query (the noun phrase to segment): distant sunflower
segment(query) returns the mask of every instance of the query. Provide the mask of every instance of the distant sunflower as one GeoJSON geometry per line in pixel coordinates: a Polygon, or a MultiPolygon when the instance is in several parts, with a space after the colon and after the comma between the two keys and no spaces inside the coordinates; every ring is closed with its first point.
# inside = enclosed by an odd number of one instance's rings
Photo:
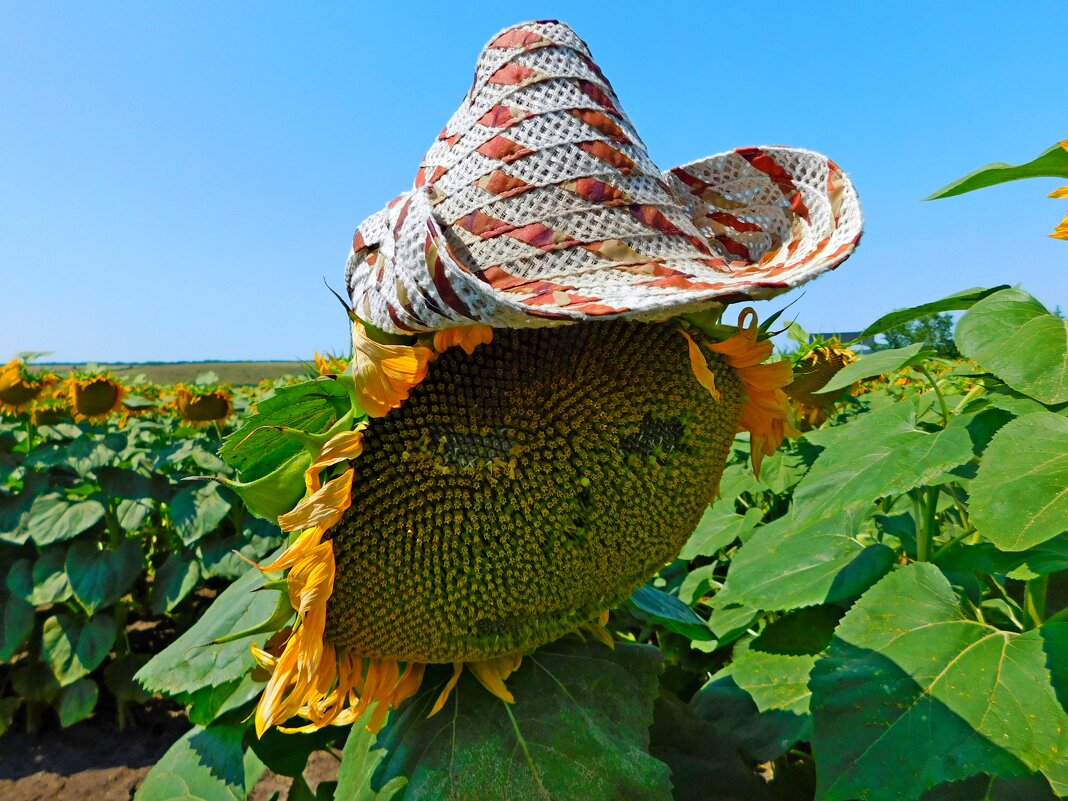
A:
{"type": "Polygon", "coordinates": [[[233,413],[232,394],[229,389],[217,387],[210,388],[192,387],[185,385],[177,385],[176,390],[175,405],[182,420],[193,427],[198,427],[222,422],[233,413]]]}
{"type": "Polygon", "coordinates": [[[835,402],[843,395],[843,390],[831,392],[819,392],[839,371],[856,360],[856,354],[851,350],[843,348],[838,340],[834,339],[811,349],[797,360],[794,366],[794,378],[783,390],[794,403],[796,415],[801,425],[806,428],[815,428],[827,420],[835,402]]]}
{"type": "Polygon", "coordinates": [[[66,391],[70,404],[72,416],[78,421],[102,418],[119,408],[124,394],[124,387],[109,373],[82,373],[74,372],[66,380],[66,391]]]}
{"type": "Polygon", "coordinates": [[[773,346],[759,339],[754,312],[744,311],[736,334],[716,342],[685,323],[595,322],[548,328],[494,330],[475,325],[401,342],[378,342],[360,320],[354,323],[353,392],[368,418],[322,442],[304,474],[305,498],[277,522],[295,537],[280,558],[259,568],[268,575],[288,570],[285,587],[296,621],[252,651],[260,670],[270,675],[256,711],[257,734],[297,717],[305,721],[296,731],[350,723],[377,702],[371,729],[380,728],[390,710],[419,690],[426,664],[451,664],[454,672],[430,712],[440,711],[465,667],[497,698],[515,701],[505,682],[527,653],[570,632],[585,631],[611,645],[606,613],[677,554],[714,495],[737,430],[750,432],[754,466],[775,449],[789,429],[784,386],[791,381],[789,361],[763,365],[773,346]]]}
{"type": "Polygon", "coordinates": [[[0,410],[13,415],[21,413],[28,405],[40,397],[45,390],[56,382],[55,376],[45,373],[33,374],[22,360],[15,359],[0,367],[0,410]]]}
{"type": "MultiPolygon", "coordinates": [[[[1067,214],[1061,222],[1050,236],[1057,239],[1068,240],[1068,216],[1067,214]]],[[[1068,198],[1068,185],[1057,189],[1050,193],[1048,197],[1056,199],[1063,199],[1068,198]]],[[[1059,145],[1063,150],[1068,151],[1068,140],[1059,142],[1059,145]]]]}

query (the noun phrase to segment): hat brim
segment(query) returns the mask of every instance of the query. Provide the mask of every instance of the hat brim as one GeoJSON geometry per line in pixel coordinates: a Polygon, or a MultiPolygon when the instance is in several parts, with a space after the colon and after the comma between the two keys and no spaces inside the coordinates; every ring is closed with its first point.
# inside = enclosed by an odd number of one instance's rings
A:
{"type": "Polygon", "coordinates": [[[412,189],[363,223],[357,231],[347,269],[347,282],[358,314],[377,327],[396,332],[425,331],[472,323],[501,327],[530,327],[605,318],[662,319],[709,305],[769,298],[792,289],[841,264],[852,254],[862,234],[862,216],[857,193],[847,175],[833,161],[814,151],[777,146],[723,152],[670,170],[661,176],[666,187],[688,213],[713,254],[712,258],[682,259],[644,257],[616,243],[582,243],[596,257],[564,275],[523,279],[490,266],[475,265],[434,216],[432,204],[423,188],[412,189]]]}

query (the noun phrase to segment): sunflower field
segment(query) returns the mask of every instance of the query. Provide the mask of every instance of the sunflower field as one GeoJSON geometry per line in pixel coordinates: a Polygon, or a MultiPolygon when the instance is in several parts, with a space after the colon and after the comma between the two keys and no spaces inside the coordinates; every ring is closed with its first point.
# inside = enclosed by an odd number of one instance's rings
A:
{"type": "MultiPolygon", "coordinates": [[[[137,801],[245,799],[268,772],[287,779],[288,801],[561,800],[704,801],[1044,801],[1068,794],[1068,323],[1020,287],[972,288],[881,317],[850,341],[809,336],[777,312],[760,323],[750,307],[727,325],[717,309],[650,323],[615,321],[522,330],[473,325],[416,336],[387,335],[350,312],[352,358],[317,358],[313,376],[234,389],[207,374],[188,386],[124,382],[93,368],[61,378],[15,359],[0,370],[0,603],[0,731],[74,726],[106,702],[133,732],[146,703],[181,711],[189,727],[145,776],[137,801]],[[918,342],[869,351],[872,339],[953,312],[955,359],[918,342]],[[310,781],[308,765],[324,754],[337,760],[334,778],[310,781]],[[773,357],[772,335],[786,330],[797,346],[773,357]]],[[[1027,166],[986,168],[941,192],[940,197],[1057,168],[1068,177],[1067,143],[1027,166]]]]}

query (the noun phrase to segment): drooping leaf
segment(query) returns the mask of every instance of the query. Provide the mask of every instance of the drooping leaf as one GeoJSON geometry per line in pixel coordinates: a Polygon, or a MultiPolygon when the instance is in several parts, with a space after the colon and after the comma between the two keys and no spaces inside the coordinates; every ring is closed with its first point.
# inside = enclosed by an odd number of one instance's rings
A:
{"type": "Polygon", "coordinates": [[[23,559],[16,562],[12,567],[7,578],[8,587],[15,596],[34,606],[59,603],[71,597],[72,591],[65,569],[65,548],[61,546],[54,546],[44,550],[36,560],[23,559]]]}
{"type": "Polygon", "coordinates": [[[252,481],[270,473],[302,449],[302,443],[274,427],[289,427],[312,433],[323,433],[352,408],[348,392],[341,381],[326,377],[296,385],[278,388],[273,396],[259,402],[257,412],[246,417],[241,427],[226,438],[220,453],[224,460],[240,473],[242,481],[252,481]]]}
{"type": "Polygon", "coordinates": [[[95,707],[99,696],[99,690],[96,682],[89,678],[82,678],[62,690],[57,701],[57,711],[62,727],[66,728],[84,719],[90,715],[95,707]]]}
{"type": "Polygon", "coordinates": [[[1044,306],[1027,293],[1017,289],[1004,289],[979,302],[960,319],[955,332],[955,340],[962,354],[978,363],[1014,389],[1047,405],[1058,404],[1068,401],[1068,322],[1049,313],[1044,306]]]}
{"type": "Polygon", "coordinates": [[[61,493],[53,492],[37,497],[31,508],[26,525],[27,534],[40,547],[74,538],[103,519],[105,512],[103,505],[95,499],[79,500],[70,499],[61,493]]]}
{"type": "Polygon", "coordinates": [[[1058,144],[1049,148],[1032,161],[1017,165],[1012,165],[1002,162],[995,162],[980,168],[936,191],[926,199],[931,200],[949,197],[1006,182],[1033,177],[1068,177],[1068,151],[1058,144]]]}
{"type": "Polygon", "coordinates": [[[1024,550],[1057,536],[1068,529],[1068,418],[1044,411],[1023,416],[1008,423],[995,435],[986,451],[971,489],[973,522],[984,537],[1002,549],[1012,551],[1024,550]]]}
{"type": "Polygon", "coordinates": [[[913,344],[900,348],[883,350],[859,357],[856,361],[840,370],[826,385],[819,390],[822,395],[841,390],[860,380],[880,375],[884,375],[910,365],[922,362],[930,353],[924,350],[923,342],[913,344]]]}
{"type": "Polygon", "coordinates": [[[1001,285],[991,288],[975,288],[955,293],[939,300],[893,311],[881,317],[862,331],[854,341],[864,340],[926,316],[951,311],[962,311],[970,308],[979,301],[992,294],[1008,287],[1008,285],[1001,285]]]}
{"type": "Polygon", "coordinates": [[[988,541],[969,545],[955,545],[932,559],[946,574],[967,573],[987,573],[1003,577],[1021,570],[1038,576],[1068,570],[1068,532],[1028,549],[1014,552],[1001,550],[988,541]]]}
{"type": "Polygon", "coordinates": [[[251,751],[245,752],[242,746],[244,727],[214,725],[206,728],[196,727],[178,740],[149,772],[134,797],[134,801],[243,801],[263,771],[263,765],[251,751]]]}
{"type": "Polygon", "coordinates": [[[659,652],[647,646],[620,644],[613,651],[597,643],[555,642],[526,657],[520,670],[507,681],[517,703],[509,706],[489,693],[466,672],[440,713],[427,721],[426,714],[439,688],[431,687],[400,712],[379,742],[389,754],[375,775],[374,786],[380,787],[397,775],[409,778],[404,801],[420,801],[450,797],[503,801],[563,800],[616,801],[620,799],[669,801],[671,794],[668,767],[647,753],[657,682],[659,652]]]}
{"type": "Polygon", "coordinates": [[[0,627],[0,662],[11,659],[21,648],[26,641],[33,629],[35,614],[35,608],[20,597],[11,594],[6,600],[3,605],[2,627],[0,627]]]}
{"type": "Polygon", "coordinates": [[[108,615],[101,615],[85,620],[62,611],[44,622],[41,643],[41,656],[61,685],[66,686],[83,677],[102,664],[115,640],[116,628],[114,619],[108,615]]]}
{"type": "Polygon", "coordinates": [[[65,567],[74,595],[90,615],[112,604],[128,591],[141,572],[143,556],[140,544],[133,540],[126,540],[115,549],[106,548],[100,549],[94,541],[82,540],[72,544],[67,552],[65,567]]]}
{"type": "Polygon", "coordinates": [[[890,801],[917,797],[935,785],[984,773],[1002,777],[1023,776],[1039,770],[1052,780],[1068,754],[1068,714],[1059,704],[1051,685],[1040,630],[1015,634],[966,618],[948,581],[935,566],[919,562],[890,574],[863,596],[843,619],[826,655],[816,664],[810,684],[815,727],[813,743],[819,779],[819,797],[828,801],[890,801]]]}
{"type": "Polygon", "coordinates": [[[156,573],[152,585],[150,599],[152,611],[157,614],[163,614],[171,611],[196,587],[201,575],[199,563],[187,555],[176,553],[170,555],[156,573]]]}
{"type": "Polygon", "coordinates": [[[174,497],[170,506],[171,517],[176,530],[186,545],[191,545],[216,529],[229,513],[231,504],[222,496],[219,486],[213,483],[191,485],[179,491],[174,497]]]}
{"type": "Polygon", "coordinates": [[[629,600],[639,615],[665,627],[692,640],[701,641],[709,641],[715,638],[706,621],[696,614],[691,608],[674,596],[646,584],[633,592],[629,600]]]}
{"type": "Polygon", "coordinates": [[[813,655],[799,655],[783,654],[749,648],[736,657],[729,667],[730,674],[738,685],[751,696],[759,711],[781,710],[801,716],[808,715],[811,693],[808,688],[808,681],[817,657],[813,655]]]}

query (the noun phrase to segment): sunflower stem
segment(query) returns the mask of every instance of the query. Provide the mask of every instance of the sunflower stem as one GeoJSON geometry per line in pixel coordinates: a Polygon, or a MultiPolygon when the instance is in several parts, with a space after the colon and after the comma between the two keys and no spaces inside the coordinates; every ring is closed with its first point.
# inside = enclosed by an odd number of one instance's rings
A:
{"type": "Polygon", "coordinates": [[[950,417],[950,412],[942,392],[938,385],[937,381],[925,365],[922,364],[917,367],[924,376],[933,389],[937,397],[940,407],[944,425],[948,425],[950,417]]]}
{"type": "Polygon", "coordinates": [[[1043,575],[1025,581],[1024,608],[1025,615],[1034,628],[1041,626],[1045,617],[1046,605],[1046,596],[1049,580],[1049,575],[1043,575]]]}
{"type": "Polygon", "coordinates": [[[928,561],[929,546],[937,524],[935,519],[939,489],[935,487],[926,487],[923,500],[917,503],[922,509],[922,520],[918,521],[920,524],[917,529],[917,546],[916,561],[921,562],[928,561]]]}

